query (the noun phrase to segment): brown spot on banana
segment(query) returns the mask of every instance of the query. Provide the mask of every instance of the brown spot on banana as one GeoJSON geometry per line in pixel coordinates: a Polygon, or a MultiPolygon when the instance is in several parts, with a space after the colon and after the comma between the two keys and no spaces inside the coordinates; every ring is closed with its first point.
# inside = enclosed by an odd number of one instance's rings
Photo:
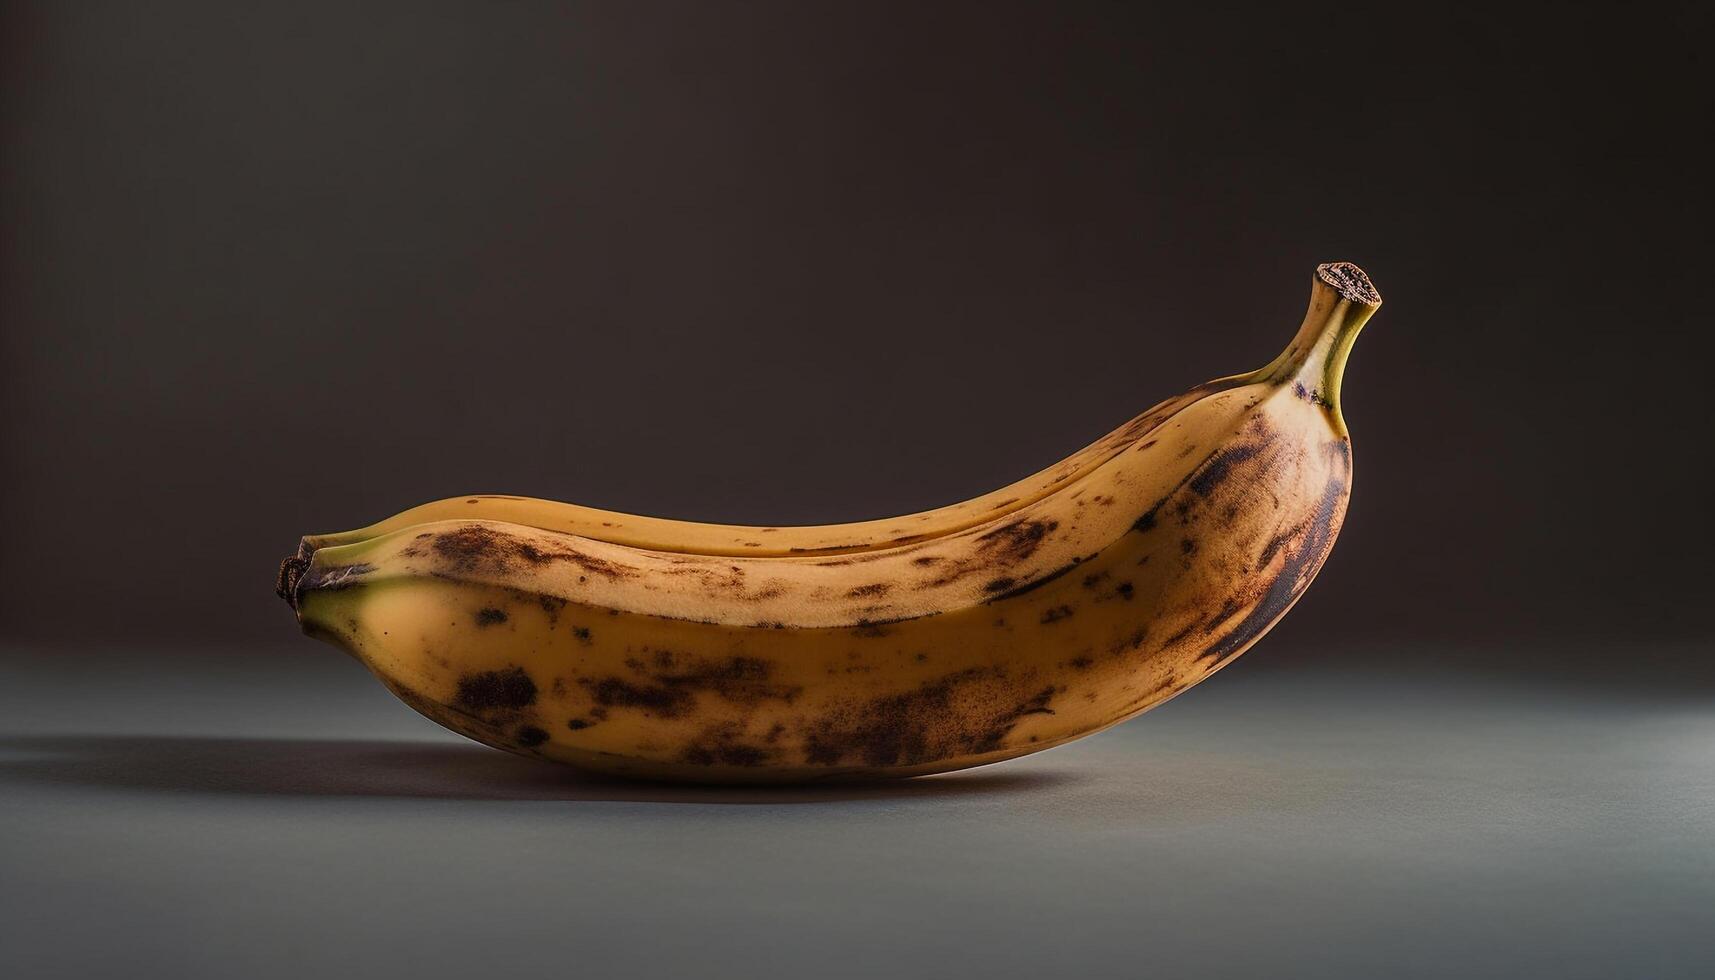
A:
{"type": "Polygon", "coordinates": [[[538,693],[535,684],[522,668],[515,667],[504,671],[487,671],[466,676],[459,680],[453,705],[463,710],[478,715],[492,712],[521,710],[534,704],[538,693]]]}
{"type": "MultiPolygon", "coordinates": [[[[1281,567],[1255,595],[1250,611],[1234,628],[1211,644],[1199,656],[1198,660],[1213,659],[1219,662],[1239,652],[1280,619],[1308,586],[1327,558],[1343,517],[1346,494],[1346,483],[1341,479],[1329,483],[1309,524],[1297,537],[1297,544],[1288,554],[1281,567]]],[[[1232,617],[1230,613],[1210,625],[1219,626],[1232,617]]]]}
{"type": "Polygon", "coordinates": [[[1021,689],[1001,672],[975,668],[923,683],[913,690],[842,705],[815,722],[806,737],[803,763],[810,766],[909,767],[951,757],[980,755],[998,750],[1008,733],[1027,715],[1052,713],[1053,686],[1021,689]]]}
{"type": "Polygon", "coordinates": [[[666,718],[680,717],[690,712],[700,694],[709,694],[735,705],[752,708],[765,701],[777,701],[790,705],[803,689],[799,686],[775,683],[772,679],[774,664],[754,657],[736,656],[715,662],[676,657],[671,651],[657,651],[650,664],[634,661],[633,670],[646,675],[641,682],[619,677],[579,680],[588,689],[595,704],[608,708],[633,708],[655,712],[666,718]]]}
{"type": "Polygon", "coordinates": [[[749,741],[743,726],[729,721],[708,726],[681,752],[679,760],[687,765],[709,767],[716,766],[759,767],[779,759],[780,751],[767,743],[767,735],[759,745],[749,741]]]}
{"type": "Polygon", "coordinates": [[[608,677],[597,681],[586,679],[579,681],[589,689],[593,703],[603,707],[617,707],[643,710],[664,718],[676,718],[688,713],[695,701],[690,690],[658,684],[635,684],[620,677],[608,677]]]}
{"type": "Polygon", "coordinates": [[[454,571],[474,573],[511,573],[523,568],[538,568],[558,562],[570,563],[584,571],[614,580],[637,577],[637,569],[606,559],[590,556],[571,546],[571,537],[559,547],[543,547],[542,538],[532,539],[506,533],[499,526],[490,524],[464,523],[436,535],[431,544],[432,550],[454,571]]]}

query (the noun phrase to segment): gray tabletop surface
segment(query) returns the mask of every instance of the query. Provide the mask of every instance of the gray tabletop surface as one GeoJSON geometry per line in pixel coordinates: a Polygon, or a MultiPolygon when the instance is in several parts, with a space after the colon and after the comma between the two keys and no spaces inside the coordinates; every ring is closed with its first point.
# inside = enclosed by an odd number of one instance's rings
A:
{"type": "Polygon", "coordinates": [[[1427,656],[1381,671],[1358,651],[1283,668],[1259,653],[1156,712],[1070,746],[985,770],[893,784],[805,790],[688,789],[597,780],[464,742],[410,713],[353,662],[308,642],[268,650],[194,651],[12,647],[0,651],[0,977],[624,976],[985,977],[1715,977],[1715,692],[1705,683],[1643,688],[1539,671],[1477,672],[1427,656]]]}

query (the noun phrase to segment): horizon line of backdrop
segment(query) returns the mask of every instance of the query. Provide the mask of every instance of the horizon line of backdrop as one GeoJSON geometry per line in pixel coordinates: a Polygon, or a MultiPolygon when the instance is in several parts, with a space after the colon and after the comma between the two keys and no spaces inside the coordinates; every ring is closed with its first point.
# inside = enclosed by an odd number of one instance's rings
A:
{"type": "Polygon", "coordinates": [[[1557,8],[1330,22],[1294,11],[1005,4],[467,6],[463,4],[12,4],[5,8],[0,363],[0,638],[266,642],[293,634],[271,580],[300,533],[354,527],[428,499],[471,492],[515,492],[668,517],[751,523],[822,523],[922,510],[989,490],[1062,456],[1168,394],[1267,361],[1294,333],[1317,262],[1350,259],[1370,271],[1387,301],[1358,344],[1344,390],[1357,461],[1353,507],[1329,566],[1279,633],[1303,644],[1710,638],[1707,483],[1694,477],[1709,435],[1704,391],[1678,379],[1710,349],[1699,297],[1706,234],[1689,207],[1709,162],[1680,129],[1708,112],[1687,4],[1624,19],[1557,8]]]}

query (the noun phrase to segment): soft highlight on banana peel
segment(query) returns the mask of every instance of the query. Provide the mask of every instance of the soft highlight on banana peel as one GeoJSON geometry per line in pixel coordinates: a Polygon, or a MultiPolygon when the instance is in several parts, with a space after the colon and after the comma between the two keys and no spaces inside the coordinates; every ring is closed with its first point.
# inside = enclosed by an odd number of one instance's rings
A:
{"type": "Polygon", "coordinates": [[[355,532],[307,536],[281,569],[278,586],[306,632],[350,651],[407,704],[444,727],[496,748],[614,774],[698,782],[799,781],[920,775],[985,765],[1059,745],[1126,720],[1193,686],[1244,652],[1292,607],[1325,562],[1342,523],[1351,486],[1351,448],[1339,405],[1340,380],[1355,337],[1382,301],[1365,273],[1347,262],[1318,267],[1308,313],[1289,347],[1262,370],[1209,382],[1159,404],[1053,466],[992,493],[934,511],[844,525],[776,528],[702,524],[641,517],[522,497],[481,494],[429,503],[355,532]]]}

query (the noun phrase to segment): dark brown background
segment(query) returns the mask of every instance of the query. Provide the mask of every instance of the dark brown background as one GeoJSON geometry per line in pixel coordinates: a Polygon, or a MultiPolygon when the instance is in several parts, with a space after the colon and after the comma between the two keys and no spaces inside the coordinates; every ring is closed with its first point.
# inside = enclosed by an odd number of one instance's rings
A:
{"type": "Polygon", "coordinates": [[[1322,8],[1052,4],[8,4],[5,21],[1,637],[211,641],[210,650],[290,636],[291,617],[270,593],[275,567],[301,532],[349,528],[439,495],[496,490],[715,522],[828,522],[920,509],[985,491],[1050,462],[1168,393],[1266,361],[1293,332],[1317,261],[1360,262],[1388,300],[1356,351],[1346,388],[1359,474],[1347,531],[1321,582],[1279,635],[1317,643],[1511,643],[1708,638],[1708,483],[1693,474],[1708,444],[1706,230],[1694,209],[1708,162],[1686,145],[1707,122],[1706,69],[1685,6],[1607,17],[1555,7],[1509,15],[1428,9],[1396,22],[1322,8]]]}

